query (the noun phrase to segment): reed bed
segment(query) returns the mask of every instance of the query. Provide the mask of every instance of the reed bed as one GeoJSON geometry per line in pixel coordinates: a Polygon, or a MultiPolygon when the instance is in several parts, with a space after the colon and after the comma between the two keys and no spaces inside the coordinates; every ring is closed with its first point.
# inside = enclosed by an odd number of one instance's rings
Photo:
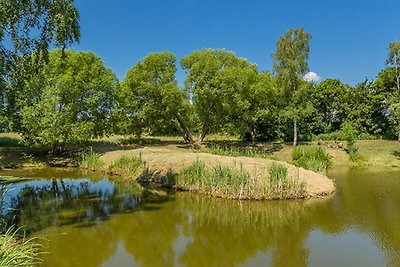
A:
{"type": "Polygon", "coordinates": [[[273,163],[270,167],[250,173],[244,170],[241,165],[232,167],[228,166],[217,165],[212,168],[206,168],[206,166],[201,160],[196,160],[186,167],[182,169],[176,181],[176,185],[178,189],[202,193],[225,198],[236,199],[254,199],[258,200],[267,199],[281,199],[304,198],[306,193],[306,185],[298,181],[298,176],[288,176],[287,166],[281,164],[273,163]]]}

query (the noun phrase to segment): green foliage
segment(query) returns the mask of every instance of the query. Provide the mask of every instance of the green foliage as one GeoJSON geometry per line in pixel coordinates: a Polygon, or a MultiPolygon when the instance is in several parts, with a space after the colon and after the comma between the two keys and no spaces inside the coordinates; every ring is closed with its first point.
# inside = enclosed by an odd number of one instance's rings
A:
{"type": "Polygon", "coordinates": [[[239,68],[229,68],[223,71],[221,75],[221,79],[223,86],[227,92],[225,101],[228,108],[228,118],[230,123],[234,126],[235,132],[230,133],[244,135],[246,133],[251,133],[252,142],[255,143],[257,135],[257,126],[260,122],[275,119],[277,111],[277,88],[275,80],[268,72],[258,73],[256,66],[250,63],[247,67],[239,68]]]}
{"type": "Polygon", "coordinates": [[[271,168],[268,173],[264,173],[260,175],[255,173],[252,175],[243,169],[241,165],[232,167],[228,166],[217,165],[211,169],[207,169],[205,165],[202,161],[196,160],[190,165],[184,168],[179,175],[177,181],[177,185],[179,189],[194,191],[234,199],[282,199],[298,197],[303,197],[305,194],[305,184],[299,184],[297,177],[288,177],[288,170],[284,165],[272,164],[271,168]]]}
{"type": "Polygon", "coordinates": [[[143,163],[142,159],[141,158],[133,157],[122,156],[114,162],[109,166],[109,168],[108,172],[117,174],[122,176],[126,178],[133,178],[137,176],[139,170],[143,163]]]}
{"type": "Polygon", "coordinates": [[[87,169],[93,170],[95,171],[104,169],[104,163],[101,159],[101,155],[97,153],[92,150],[91,149],[88,153],[83,155],[81,165],[82,168],[87,169]]]}
{"type": "Polygon", "coordinates": [[[120,130],[124,133],[140,135],[145,132],[154,134],[161,133],[171,133],[171,129],[176,128],[181,130],[187,143],[193,142],[189,128],[190,124],[190,105],[188,95],[180,90],[175,79],[176,68],[175,64],[176,58],[171,52],[162,52],[160,53],[153,53],[148,55],[136,65],[130,69],[121,85],[121,89],[118,94],[119,107],[115,113],[119,123],[120,130]]]}
{"type": "Polygon", "coordinates": [[[347,93],[344,97],[342,104],[343,108],[343,120],[350,122],[354,128],[361,132],[368,133],[374,135],[381,135],[388,126],[388,122],[384,105],[385,99],[385,95],[381,93],[374,88],[372,83],[366,81],[359,84],[347,92],[347,93]]]}
{"type": "Polygon", "coordinates": [[[267,150],[262,148],[254,147],[244,147],[223,145],[219,145],[215,144],[216,145],[209,145],[206,150],[207,153],[224,156],[228,156],[239,157],[239,156],[250,157],[268,158],[271,156],[272,152],[271,150],[267,150]]]}
{"type": "Polygon", "coordinates": [[[36,238],[28,238],[24,236],[21,236],[17,233],[21,230],[13,228],[15,227],[10,227],[6,232],[0,235],[0,267],[28,266],[35,266],[41,262],[41,259],[39,258],[41,247],[37,242],[36,238]]]}
{"type": "Polygon", "coordinates": [[[24,145],[20,142],[22,141],[14,138],[8,137],[6,137],[0,136],[0,147],[19,147],[24,145]]]}
{"type": "Polygon", "coordinates": [[[325,140],[323,141],[338,140],[344,140],[344,139],[343,135],[341,131],[333,131],[335,132],[326,133],[322,133],[317,135],[313,135],[312,137],[312,141],[325,140]]]}
{"type": "Polygon", "coordinates": [[[283,95],[288,99],[292,98],[293,93],[297,90],[300,82],[299,76],[303,76],[308,70],[309,47],[309,43],[311,36],[309,33],[305,32],[303,28],[289,29],[284,35],[280,37],[276,44],[277,48],[275,53],[273,54],[274,62],[273,67],[276,74],[278,83],[283,90],[283,95]]]}
{"type": "Polygon", "coordinates": [[[292,152],[292,159],[294,164],[305,169],[312,170],[318,172],[324,172],[328,170],[332,165],[332,157],[327,153],[325,149],[320,147],[306,146],[302,146],[300,147],[296,147],[292,152]]]}
{"type": "Polygon", "coordinates": [[[299,184],[298,177],[288,177],[288,171],[287,167],[281,164],[273,163],[269,170],[268,182],[269,180],[268,190],[268,195],[272,198],[276,199],[299,198],[305,195],[306,189],[306,184],[303,182],[299,184]]]}
{"type": "Polygon", "coordinates": [[[248,71],[249,64],[246,59],[239,58],[232,52],[220,49],[216,50],[212,49],[205,49],[198,51],[194,51],[188,56],[182,58],[181,63],[182,68],[188,73],[185,82],[185,90],[191,97],[195,114],[202,126],[201,134],[198,139],[197,143],[202,143],[205,137],[213,126],[215,131],[219,125],[225,126],[230,107],[227,103],[227,97],[232,97],[228,91],[229,86],[225,88],[223,76],[231,71],[235,72],[242,68],[246,71],[248,71]]]}
{"type": "Polygon", "coordinates": [[[310,84],[307,83],[302,80],[302,76],[308,71],[309,45],[311,37],[309,33],[305,32],[303,28],[289,29],[285,34],[278,39],[276,52],[273,55],[274,61],[273,68],[276,74],[277,82],[281,90],[281,108],[286,111],[284,112],[285,116],[293,120],[293,145],[297,146],[298,120],[307,116],[311,113],[313,109],[308,93],[310,84]]]}
{"type": "Polygon", "coordinates": [[[341,130],[343,134],[345,142],[346,140],[347,142],[347,146],[344,150],[349,154],[350,160],[354,162],[361,161],[362,159],[361,155],[359,153],[359,149],[356,143],[357,132],[353,127],[351,123],[346,121],[342,126],[341,130]]]}
{"type": "Polygon", "coordinates": [[[0,123],[2,127],[6,126],[7,130],[12,126],[11,119],[15,114],[17,105],[14,101],[14,92],[10,91],[7,85],[11,77],[13,72],[17,71],[25,75],[27,73],[35,73],[47,59],[47,51],[49,47],[54,47],[65,48],[66,46],[78,41],[80,37],[79,14],[77,10],[73,4],[73,0],[67,0],[59,1],[47,0],[35,1],[31,0],[21,1],[14,1],[2,0],[0,3],[0,123]],[[23,68],[16,66],[21,56],[29,54],[37,50],[41,56],[37,56],[34,63],[23,68]]]}
{"type": "MultiPolygon", "coordinates": [[[[110,116],[114,103],[114,96],[118,83],[117,79],[110,69],[105,68],[104,64],[100,58],[90,52],[80,52],[55,50],[49,54],[49,62],[37,74],[24,76],[23,85],[17,82],[13,84],[13,90],[18,96],[16,100],[19,106],[19,115],[16,119],[20,124],[18,130],[28,144],[36,144],[50,146],[54,148],[61,148],[66,145],[74,144],[98,137],[110,132],[111,126],[110,116]]],[[[20,64],[21,69],[34,58],[26,57],[20,64]]]]}
{"type": "Polygon", "coordinates": [[[350,86],[344,84],[340,81],[336,79],[326,79],[312,89],[310,96],[315,110],[313,118],[312,126],[314,133],[328,133],[334,131],[338,131],[343,120],[344,112],[342,103],[347,93],[350,89],[350,86]]]}

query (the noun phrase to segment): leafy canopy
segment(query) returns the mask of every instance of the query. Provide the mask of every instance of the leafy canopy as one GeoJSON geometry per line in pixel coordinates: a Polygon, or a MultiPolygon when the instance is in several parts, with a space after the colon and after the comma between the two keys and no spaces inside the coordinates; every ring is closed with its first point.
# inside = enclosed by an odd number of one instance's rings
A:
{"type": "MultiPolygon", "coordinates": [[[[20,108],[21,126],[20,131],[26,142],[33,144],[50,145],[62,147],[63,145],[72,144],[102,136],[110,130],[110,115],[113,108],[115,91],[118,85],[117,79],[114,73],[105,67],[101,59],[91,52],[75,52],[71,50],[64,51],[56,50],[49,53],[49,62],[43,66],[36,75],[28,75],[24,80],[23,88],[17,88],[20,93],[18,101],[20,108]]],[[[24,62],[34,61],[34,56],[28,56],[24,62]]]]}

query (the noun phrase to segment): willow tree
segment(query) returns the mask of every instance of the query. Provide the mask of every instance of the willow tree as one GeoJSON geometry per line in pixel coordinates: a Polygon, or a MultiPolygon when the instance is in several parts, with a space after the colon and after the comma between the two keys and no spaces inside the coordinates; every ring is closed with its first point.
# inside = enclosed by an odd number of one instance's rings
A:
{"type": "Polygon", "coordinates": [[[249,64],[245,67],[234,67],[226,68],[221,76],[223,89],[227,90],[227,96],[225,101],[228,108],[228,118],[231,124],[234,125],[235,130],[243,136],[248,133],[250,133],[252,144],[256,144],[256,139],[259,130],[258,125],[263,121],[270,119],[274,116],[276,108],[276,86],[274,78],[267,72],[259,73],[256,64],[249,64]]]}
{"type": "Polygon", "coordinates": [[[185,142],[190,143],[194,143],[192,133],[189,127],[189,113],[191,106],[187,95],[180,90],[175,79],[176,67],[176,56],[169,52],[162,52],[160,53],[152,53],[148,55],[129,70],[122,84],[118,94],[119,110],[118,119],[124,133],[128,133],[140,135],[143,131],[148,130],[151,132],[157,131],[159,127],[165,126],[170,128],[175,127],[181,130],[185,142]]]}
{"type": "Polygon", "coordinates": [[[309,44],[311,37],[310,33],[305,32],[303,28],[289,29],[285,34],[278,39],[276,51],[273,55],[274,62],[273,67],[277,80],[278,84],[281,89],[283,103],[282,104],[286,109],[286,113],[293,121],[293,146],[297,146],[298,122],[303,112],[310,110],[308,105],[304,102],[307,99],[302,95],[301,84],[303,82],[302,78],[308,70],[309,48],[309,44]]]}
{"type": "MultiPolygon", "coordinates": [[[[54,154],[62,151],[65,145],[71,145],[94,138],[100,137],[109,132],[111,128],[110,118],[114,103],[114,97],[118,82],[115,74],[109,69],[105,67],[103,61],[92,52],[77,52],[70,50],[63,51],[57,50],[49,53],[49,61],[34,75],[28,75],[19,79],[24,81],[23,86],[16,89],[19,93],[16,101],[19,107],[19,116],[21,123],[19,131],[27,143],[40,145],[51,146],[54,154]]],[[[24,61],[17,68],[23,68],[23,64],[29,64],[30,60],[35,60],[34,56],[26,56],[24,61]]],[[[21,86],[19,82],[11,86],[21,86]]]]}
{"type": "Polygon", "coordinates": [[[192,98],[193,107],[196,114],[201,123],[201,131],[195,144],[200,145],[212,127],[218,127],[224,124],[227,117],[229,107],[226,100],[230,97],[229,90],[225,87],[221,78],[228,68],[245,68],[248,64],[247,60],[238,57],[232,52],[221,49],[205,49],[201,50],[193,51],[190,55],[185,57],[181,60],[181,64],[187,75],[185,82],[185,89],[192,98]]]}

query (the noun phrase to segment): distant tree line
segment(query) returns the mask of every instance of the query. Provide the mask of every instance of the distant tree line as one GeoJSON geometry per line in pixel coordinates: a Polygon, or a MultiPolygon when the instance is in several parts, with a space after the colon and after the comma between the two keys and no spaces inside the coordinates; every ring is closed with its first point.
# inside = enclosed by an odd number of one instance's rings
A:
{"type": "Polygon", "coordinates": [[[238,135],[251,142],[274,140],[292,141],[295,146],[298,140],[309,140],[313,135],[339,133],[344,123],[352,126],[361,138],[400,138],[400,42],[389,44],[387,67],[380,72],[374,81],[364,81],[353,87],[335,79],[327,79],[318,84],[304,80],[304,76],[308,71],[309,43],[312,36],[301,28],[289,30],[278,39],[272,71],[259,71],[257,65],[228,51],[221,49],[204,49],[195,51],[180,60],[180,65],[186,73],[186,78],[183,86],[179,86],[176,78],[177,64],[175,55],[169,52],[151,53],[141,60],[128,71],[124,80],[119,82],[112,70],[105,67],[103,61],[92,52],[78,52],[65,49],[67,45],[79,40],[79,15],[72,1],[24,1],[0,1],[0,123],[1,131],[14,131],[20,133],[28,145],[50,145],[55,153],[65,146],[110,134],[149,135],[166,134],[181,134],[186,143],[200,145],[209,133],[226,133],[238,135]],[[47,52],[50,44],[60,48],[47,52]],[[29,9],[37,11],[29,16],[29,9]],[[30,32],[38,34],[31,37],[30,32]]]}

